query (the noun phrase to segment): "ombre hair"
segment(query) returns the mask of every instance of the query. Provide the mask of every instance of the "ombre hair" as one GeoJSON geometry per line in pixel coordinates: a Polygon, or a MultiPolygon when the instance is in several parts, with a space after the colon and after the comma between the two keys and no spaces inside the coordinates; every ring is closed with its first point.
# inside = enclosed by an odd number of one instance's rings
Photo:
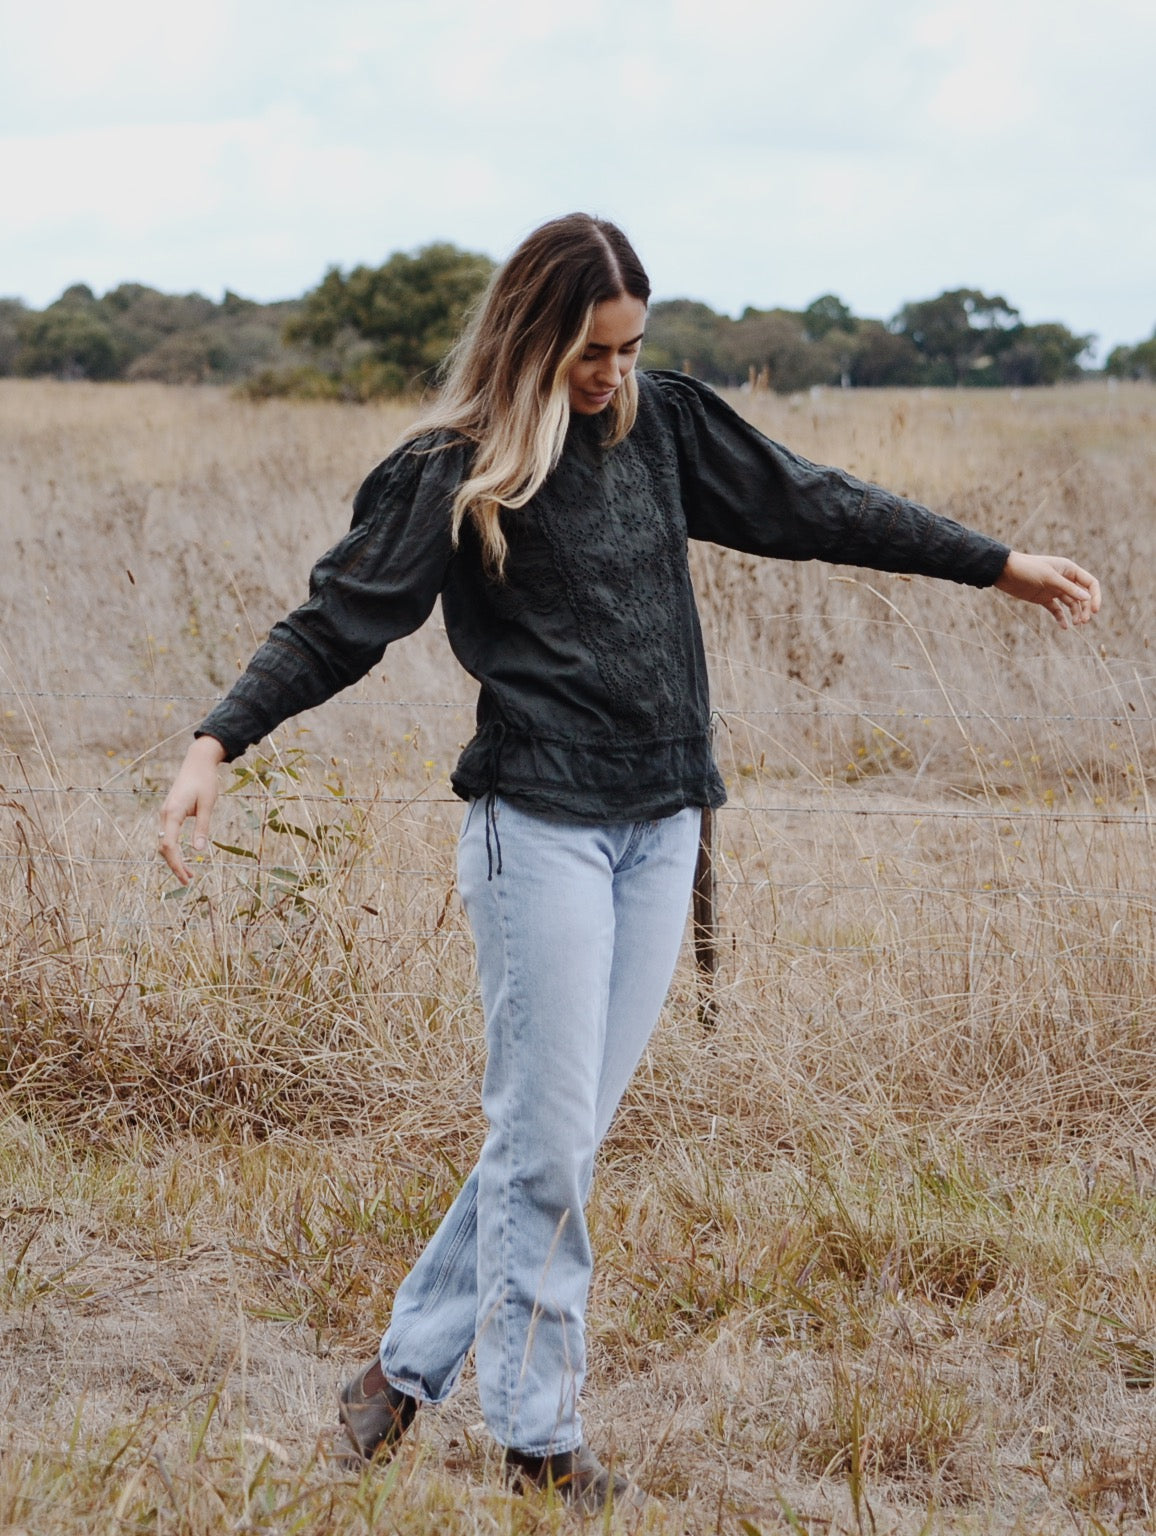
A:
{"type": "MultiPolygon", "coordinates": [[[[522,508],[534,496],[561,457],[569,421],[569,373],[586,348],[596,304],[626,296],[649,303],[649,278],[625,235],[612,223],[579,213],[549,221],[528,236],[494,275],[467,328],[444,363],[442,391],[406,434],[408,439],[434,430],[453,433],[476,445],[468,478],[460,485],[451,508],[454,545],[467,516],[480,537],[486,569],[501,577],[508,547],[500,522],[501,508],[522,508]]],[[[620,442],[634,425],[638,400],[637,382],[632,372],[621,382],[608,407],[607,446],[620,442]]]]}

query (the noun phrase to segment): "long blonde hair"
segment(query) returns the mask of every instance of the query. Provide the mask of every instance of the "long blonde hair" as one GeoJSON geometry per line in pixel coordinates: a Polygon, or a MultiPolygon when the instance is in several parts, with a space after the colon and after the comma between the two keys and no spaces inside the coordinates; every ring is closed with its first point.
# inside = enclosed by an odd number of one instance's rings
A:
{"type": "MultiPolygon", "coordinates": [[[[560,459],[570,418],[568,375],[587,345],[596,304],[627,295],[647,304],[651,292],[647,275],[625,235],[612,223],[579,213],[549,221],[527,237],[494,275],[472,319],[445,362],[442,391],[407,432],[408,439],[434,431],[451,433],[476,445],[469,474],[456,492],[451,513],[455,545],[467,516],[477,528],[487,569],[500,578],[508,548],[500,519],[501,508],[522,508],[534,495],[560,459]]],[[[608,446],[621,441],[632,428],[637,410],[637,382],[631,372],[621,384],[608,407],[608,446]]]]}

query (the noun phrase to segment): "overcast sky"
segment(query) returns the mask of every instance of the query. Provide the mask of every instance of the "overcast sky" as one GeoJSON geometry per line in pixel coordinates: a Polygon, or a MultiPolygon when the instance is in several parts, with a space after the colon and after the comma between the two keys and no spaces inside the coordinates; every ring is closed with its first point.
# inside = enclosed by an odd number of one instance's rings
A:
{"type": "Polygon", "coordinates": [[[0,0],[0,291],[41,307],[77,280],[101,291],[127,280],[219,298],[226,286],[260,300],[302,294],[332,265],[378,264],[391,252],[443,238],[500,257],[542,219],[580,207],[618,220],[638,247],[659,297],[692,296],[733,314],[746,305],[798,307],[834,291],[858,314],[888,317],[904,302],[963,285],[1004,295],[1030,321],[1057,319],[1110,345],[1149,337],[1156,319],[1156,4],[1144,0],[567,0],[0,0]]]}

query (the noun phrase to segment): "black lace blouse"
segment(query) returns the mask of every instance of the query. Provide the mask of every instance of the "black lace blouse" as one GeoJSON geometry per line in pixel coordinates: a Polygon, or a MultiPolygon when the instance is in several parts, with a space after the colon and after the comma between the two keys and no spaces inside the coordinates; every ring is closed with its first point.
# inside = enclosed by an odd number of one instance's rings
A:
{"type": "Polygon", "coordinates": [[[455,552],[450,539],[450,502],[465,470],[466,446],[419,439],[395,451],[368,477],[355,498],[352,529],[313,569],[308,602],[276,625],[230,692],[200,726],[234,758],[283,720],[357,680],[379,661],[388,643],[420,627],[441,595],[447,635],[458,660],[480,683],[476,733],[462,753],[451,781],[463,799],[497,792],[527,809],[584,821],[653,819],[689,806],[719,806],[726,795],[710,749],[707,669],[687,561],[688,538],[703,539],[747,553],[799,560],[816,558],[985,586],[999,578],[1008,547],[838,470],[818,467],[765,438],[706,386],[679,374],[640,373],[638,421],[625,441],[606,450],[599,417],[573,417],[560,463],[527,508],[502,513],[510,550],[504,582],[486,577],[476,536],[467,525],[455,552]]]}

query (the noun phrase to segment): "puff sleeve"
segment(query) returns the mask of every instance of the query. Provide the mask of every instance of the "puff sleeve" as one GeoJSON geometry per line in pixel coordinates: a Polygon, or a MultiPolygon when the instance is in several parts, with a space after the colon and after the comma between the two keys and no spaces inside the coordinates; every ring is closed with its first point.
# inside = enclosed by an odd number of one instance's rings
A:
{"type": "Polygon", "coordinates": [[[656,386],[676,437],[683,502],[690,536],[752,554],[800,560],[818,559],[890,571],[940,577],[981,587],[996,582],[1010,553],[1008,547],[915,503],[837,469],[818,466],[765,437],[706,385],[679,374],[656,372],[648,376],[656,386]]]}
{"type": "Polygon", "coordinates": [[[318,561],[310,575],[308,600],[275,626],[226,697],[207,716],[196,732],[217,737],[230,761],[291,716],[319,704],[365,675],[380,659],[389,643],[417,630],[432,611],[454,557],[451,536],[451,503],[465,471],[465,446],[417,440],[398,449],[369,475],[355,498],[351,530],[318,561]]]}

